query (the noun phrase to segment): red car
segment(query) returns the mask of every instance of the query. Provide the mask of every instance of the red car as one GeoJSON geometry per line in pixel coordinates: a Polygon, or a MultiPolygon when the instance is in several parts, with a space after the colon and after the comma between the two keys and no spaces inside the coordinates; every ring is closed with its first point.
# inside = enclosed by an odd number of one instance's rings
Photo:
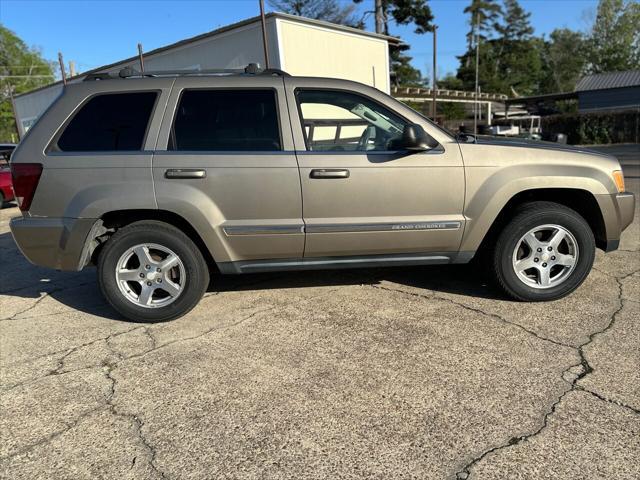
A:
{"type": "Polygon", "coordinates": [[[11,172],[8,164],[11,153],[15,147],[15,145],[7,144],[2,144],[0,147],[0,208],[7,202],[14,200],[14,194],[12,186],[12,181],[11,172]]]}

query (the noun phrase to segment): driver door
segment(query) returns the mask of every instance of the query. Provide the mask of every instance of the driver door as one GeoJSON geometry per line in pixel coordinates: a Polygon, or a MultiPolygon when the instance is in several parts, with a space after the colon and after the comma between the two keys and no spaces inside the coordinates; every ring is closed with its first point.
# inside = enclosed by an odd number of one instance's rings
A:
{"type": "Polygon", "coordinates": [[[303,202],[303,217],[306,233],[304,257],[327,257],[410,254],[432,254],[436,252],[452,252],[439,257],[444,264],[458,251],[463,231],[464,171],[459,147],[455,141],[424,152],[414,153],[397,150],[398,140],[405,125],[410,122],[379,101],[367,96],[367,87],[362,86],[363,91],[313,87],[310,79],[286,77],[285,81],[300,173],[303,202]]]}

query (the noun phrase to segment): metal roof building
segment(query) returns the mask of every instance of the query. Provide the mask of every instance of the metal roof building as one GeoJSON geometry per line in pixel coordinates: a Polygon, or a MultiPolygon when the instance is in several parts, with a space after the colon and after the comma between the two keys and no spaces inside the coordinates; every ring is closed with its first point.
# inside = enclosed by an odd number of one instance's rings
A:
{"type": "MultiPolygon", "coordinates": [[[[390,92],[389,60],[388,52],[389,46],[400,44],[399,39],[332,23],[280,13],[268,13],[266,17],[266,30],[268,41],[268,54],[270,67],[284,70],[293,75],[344,78],[368,84],[388,93],[390,92]]],[[[144,65],[146,70],[242,68],[251,63],[265,64],[260,17],[255,17],[227,26],[144,53],[144,65]]],[[[61,81],[15,97],[15,105],[18,127],[22,136],[44,111],[61,93],[63,86],[61,81]]],[[[81,74],[67,80],[71,82],[81,81],[90,73],[115,73],[125,67],[140,69],[138,55],[81,74]]]]}
{"type": "Polygon", "coordinates": [[[553,104],[558,101],[567,100],[578,100],[578,112],[583,113],[628,110],[640,108],[640,70],[630,70],[632,71],[612,72],[584,76],[578,82],[573,92],[568,92],[513,98],[505,101],[506,106],[524,106],[528,111],[538,113],[546,111],[553,112],[553,104]]]}
{"type": "Polygon", "coordinates": [[[575,91],[578,97],[578,105],[579,111],[584,112],[619,109],[640,108],[640,70],[631,70],[633,71],[614,72],[590,75],[580,79],[576,86],[575,91]]]}

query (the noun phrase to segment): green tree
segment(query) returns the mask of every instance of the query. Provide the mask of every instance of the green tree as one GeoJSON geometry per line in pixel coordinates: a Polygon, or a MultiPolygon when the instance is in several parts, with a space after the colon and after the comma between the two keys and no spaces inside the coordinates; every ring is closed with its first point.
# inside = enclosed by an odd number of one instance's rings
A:
{"type": "Polygon", "coordinates": [[[351,5],[341,6],[337,0],[269,0],[269,4],[277,10],[282,12],[314,19],[324,20],[333,23],[351,26],[359,26],[360,22],[354,15],[355,5],[351,5]]]}
{"type": "Polygon", "coordinates": [[[523,9],[517,0],[504,0],[504,9],[501,16],[501,21],[494,24],[495,30],[504,41],[521,41],[530,39],[534,31],[529,19],[531,14],[523,9]]]}
{"type": "MultiPolygon", "coordinates": [[[[489,16],[489,13],[495,13],[495,7],[487,13],[477,9],[483,6],[480,2],[473,2],[465,11],[470,14],[470,23],[474,14],[485,20],[486,30],[480,41],[479,52],[479,85],[482,91],[512,95],[526,95],[538,93],[543,64],[541,56],[541,50],[544,44],[541,40],[533,37],[533,29],[529,21],[530,14],[523,9],[517,0],[504,0],[504,10],[497,5],[497,15],[489,16]],[[477,8],[472,10],[474,3],[477,8]]],[[[475,45],[460,58],[460,65],[457,74],[465,89],[471,90],[475,89],[475,60],[476,52],[475,45]]]]}
{"type": "Polygon", "coordinates": [[[448,73],[438,81],[438,87],[442,89],[457,90],[464,90],[464,85],[462,80],[452,73],[448,73]]]}
{"type": "MultiPolygon", "coordinates": [[[[433,15],[429,6],[427,0],[368,0],[373,8],[364,12],[362,25],[366,16],[373,13],[375,17],[376,32],[382,34],[389,35],[389,24],[391,19],[398,25],[406,25],[413,24],[415,33],[422,34],[432,31],[433,27],[433,15]]],[[[390,46],[390,64],[393,80],[396,85],[413,86],[423,86],[426,82],[420,71],[411,65],[411,57],[405,53],[410,47],[403,45],[398,47],[390,46]]],[[[352,0],[357,4],[364,3],[364,0],[352,0]]]]}
{"type": "Polygon", "coordinates": [[[509,71],[513,69],[513,64],[519,64],[521,54],[527,55],[527,50],[533,48],[531,37],[534,31],[530,23],[529,18],[531,14],[522,8],[517,0],[504,0],[504,8],[501,12],[501,17],[500,21],[495,23],[495,30],[498,35],[498,51],[494,65],[494,74],[498,75],[502,69],[509,71]]]}
{"type": "Polygon", "coordinates": [[[11,31],[0,24],[0,141],[10,141],[16,137],[17,133],[10,97],[53,82],[54,78],[52,64],[43,59],[39,51],[29,47],[11,31]]]}
{"type": "Polygon", "coordinates": [[[472,50],[475,46],[476,28],[478,27],[477,35],[481,41],[485,41],[491,36],[494,31],[499,17],[502,11],[501,6],[493,0],[472,0],[470,4],[464,9],[464,13],[469,14],[469,22],[470,28],[467,34],[467,49],[472,50]]]}
{"type": "Polygon", "coordinates": [[[595,22],[586,42],[587,62],[587,73],[598,73],[612,71],[622,71],[640,68],[640,4],[633,0],[600,0],[597,11],[595,22]]]}
{"type": "Polygon", "coordinates": [[[554,30],[550,35],[549,40],[544,43],[543,50],[543,71],[539,93],[570,92],[574,90],[577,82],[583,73],[586,65],[586,42],[583,33],[564,28],[554,30]]]}

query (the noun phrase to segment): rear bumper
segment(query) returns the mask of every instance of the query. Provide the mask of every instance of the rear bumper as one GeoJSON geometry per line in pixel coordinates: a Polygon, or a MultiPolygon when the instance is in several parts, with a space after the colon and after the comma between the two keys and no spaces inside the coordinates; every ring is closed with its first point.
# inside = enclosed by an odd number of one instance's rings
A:
{"type": "Polygon", "coordinates": [[[2,186],[4,187],[0,187],[0,191],[2,192],[2,196],[5,202],[13,201],[14,200],[14,196],[13,189],[9,186],[2,186]]]}
{"type": "Polygon", "coordinates": [[[606,234],[606,244],[605,251],[612,251],[617,249],[622,231],[628,227],[633,221],[635,210],[635,195],[629,191],[616,194],[608,195],[597,195],[597,200],[604,219],[606,234]]]}
{"type": "Polygon", "coordinates": [[[17,217],[10,220],[10,226],[13,237],[23,255],[33,264],[60,270],[69,270],[76,271],[81,270],[85,263],[81,260],[84,252],[87,236],[96,221],[96,219],[46,218],[17,217]]]}

